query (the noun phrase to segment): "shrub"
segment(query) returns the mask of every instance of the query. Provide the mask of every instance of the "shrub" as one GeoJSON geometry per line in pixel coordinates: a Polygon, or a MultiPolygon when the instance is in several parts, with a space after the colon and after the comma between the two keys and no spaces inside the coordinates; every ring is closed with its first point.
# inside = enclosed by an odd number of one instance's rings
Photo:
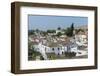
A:
{"type": "Polygon", "coordinates": [[[40,60],[43,60],[43,58],[40,52],[39,52],[32,50],[32,59],[35,60],[36,58],[36,56],[40,56],[40,60]]]}
{"type": "Polygon", "coordinates": [[[41,54],[40,59],[40,60],[44,60],[43,56],[41,54]]]}
{"type": "Polygon", "coordinates": [[[74,52],[65,52],[65,56],[70,58],[76,56],[76,53],[74,52]]]}

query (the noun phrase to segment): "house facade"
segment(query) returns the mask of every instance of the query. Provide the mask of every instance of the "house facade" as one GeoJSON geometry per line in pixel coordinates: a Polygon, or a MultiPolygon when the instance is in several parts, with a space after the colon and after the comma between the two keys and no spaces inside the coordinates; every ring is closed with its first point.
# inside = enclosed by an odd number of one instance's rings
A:
{"type": "Polygon", "coordinates": [[[62,55],[66,52],[77,52],[78,48],[77,50],[77,44],[73,43],[69,41],[70,42],[61,42],[63,43],[59,42],[61,43],[57,42],[56,43],[52,42],[48,42],[44,44],[43,42],[39,42],[38,44],[34,45],[33,45],[36,51],[40,52],[42,55],[48,53],[54,53],[56,55],[62,55]]]}

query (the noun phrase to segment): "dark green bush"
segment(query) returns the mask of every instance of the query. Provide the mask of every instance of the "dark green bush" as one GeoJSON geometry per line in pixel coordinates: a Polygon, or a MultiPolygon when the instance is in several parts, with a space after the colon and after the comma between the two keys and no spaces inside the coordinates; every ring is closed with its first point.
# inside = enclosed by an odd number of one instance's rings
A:
{"type": "Polygon", "coordinates": [[[65,56],[70,58],[76,56],[76,53],[74,52],[65,52],[65,56]]]}
{"type": "Polygon", "coordinates": [[[43,56],[41,54],[40,59],[40,60],[44,60],[43,56]]]}

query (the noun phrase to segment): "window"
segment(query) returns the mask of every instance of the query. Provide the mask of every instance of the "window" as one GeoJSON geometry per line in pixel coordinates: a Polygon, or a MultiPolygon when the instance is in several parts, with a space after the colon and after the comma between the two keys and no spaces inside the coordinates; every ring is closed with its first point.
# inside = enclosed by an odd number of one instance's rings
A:
{"type": "Polygon", "coordinates": [[[59,47],[58,50],[60,49],[59,47]]]}
{"type": "Polygon", "coordinates": [[[54,48],[51,49],[54,51],[54,48]]]}
{"type": "Polygon", "coordinates": [[[46,52],[46,47],[45,50],[46,52]]]}
{"type": "Polygon", "coordinates": [[[64,54],[64,52],[61,53],[64,54]]]}

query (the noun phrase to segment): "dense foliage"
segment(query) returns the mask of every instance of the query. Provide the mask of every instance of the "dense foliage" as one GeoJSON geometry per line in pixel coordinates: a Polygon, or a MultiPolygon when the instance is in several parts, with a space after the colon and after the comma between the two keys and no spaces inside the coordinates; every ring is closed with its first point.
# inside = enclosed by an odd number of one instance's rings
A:
{"type": "Polygon", "coordinates": [[[65,56],[71,58],[71,57],[75,57],[76,55],[76,53],[74,52],[65,52],[65,56]]]}

